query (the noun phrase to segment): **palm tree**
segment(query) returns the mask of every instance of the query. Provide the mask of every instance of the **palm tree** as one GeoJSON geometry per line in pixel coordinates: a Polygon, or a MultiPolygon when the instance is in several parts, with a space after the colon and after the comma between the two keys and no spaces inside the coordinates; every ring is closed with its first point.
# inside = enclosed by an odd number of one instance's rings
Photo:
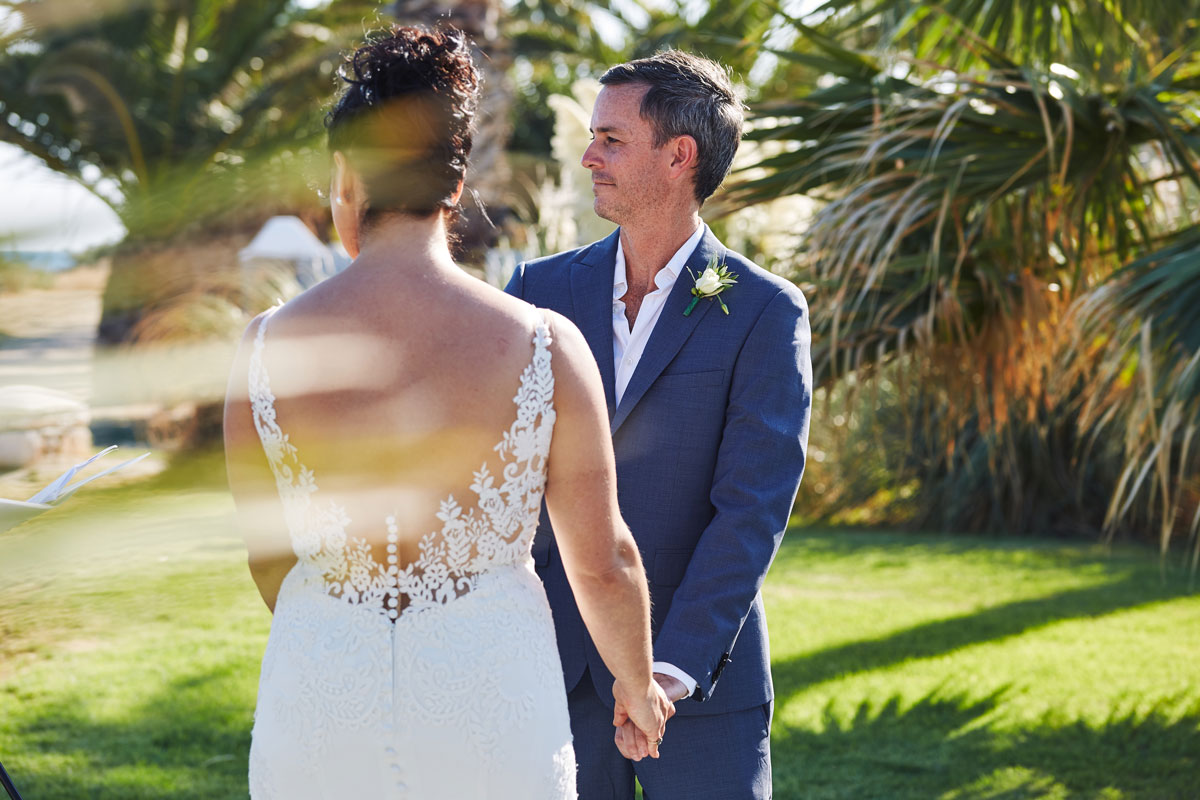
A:
{"type": "Polygon", "coordinates": [[[805,248],[793,260],[797,276],[812,283],[818,373],[827,384],[852,374],[859,385],[901,377],[908,428],[902,473],[923,479],[923,522],[951,528],[1031,529],[1102,526],[1110,533],[1154,523],[1165,548],[1175,530],[1195,532],[1200,516],[1180,516],[1200,495],[1194,433],[1199,413],[1197,279],[1200,275],[1199,199],[1200,3],[1167,4],[1121,0],[1100,5],[1079,0],[926,3],[909,0],[830,0],[805,20],[787,18],[798,36],[796,48],[778,52],[782,87],[813,86],[811,91],[787,89],[759,104],[753,137],[777,148],[734,193],[743,204],[795,192],[824,201],[805,248]]]}
{"type": "Polygon", "coordinates": [[[294,163],[283,167],[274,161],[314,137],[315,99],[328,96],[337,53],[344,44],[337,27],[359,23],[367,3],[303,10],[287,0],[156,0],[87,4],[66,0],[30,0],[0,4],[15,21],[0,44],[0,80],[5,87],[0,138],[38,156],[50,167],[79,180],[115,209],[134,241],[173,237],[193,223],[270,199],[308,190],[294,163]],[[267,186],[262,179],[268,174],[277,179],[267,186]]]}
{"type": "Polygon", "coordinates": [[[331,94],[338,52],[357,36],[376,8],[369,2],[347,2],[305,9],[288,0],[119,0],[95,4],[66,0],[4,0],[0,5],[6,15],[0,47],[0,83],[6,87],[0,106],[0,138],[37,156],[49,167],[76,179],[112,206],[129,233],[115,255],[100,336],[107,341],[125,341],[147,308],[167,298],[157,296],[216,265],[186,265],[187,243],[256,228],[269,215],[287,210],[319,221],[324,213],[315,192],[321,101],[331,94]],[[151,275],[164,263],[184,276],[151,275]]]}

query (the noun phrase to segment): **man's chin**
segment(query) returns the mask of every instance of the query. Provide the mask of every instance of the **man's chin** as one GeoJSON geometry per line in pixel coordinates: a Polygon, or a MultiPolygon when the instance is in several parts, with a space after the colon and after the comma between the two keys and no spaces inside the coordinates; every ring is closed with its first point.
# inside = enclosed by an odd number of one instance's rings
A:
{"type": "Polygon", "coordinates": [[[593,205],[594,213],[601,218],[613,222],[618,225],[622,224],[620,219],[616,218],[620,215],[608,204],[604,203],[598,196],[594,201],[593,205]]]}

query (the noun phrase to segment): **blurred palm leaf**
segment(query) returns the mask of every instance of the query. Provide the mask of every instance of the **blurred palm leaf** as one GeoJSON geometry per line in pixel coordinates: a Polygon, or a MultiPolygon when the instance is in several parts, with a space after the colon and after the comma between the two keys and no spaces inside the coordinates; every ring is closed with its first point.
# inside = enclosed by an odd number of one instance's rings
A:
{"type": "Polygon", "coordinates": [[[750,139],[783,143],[784,151],[754,166],[768,175],[736,185],[733,197],[751,203],[794,191],[830,197],[810,233],[805,274],[830,295],[820,307],[825,339],[819,366],[835,373],[846,352],[896,339],[900,335],[970,333],[987,314],[1004,310],[1012,295],[1013,277],[1028,267],[1046,283],[1080,287],[1153,239],[1159,230],[1146,197],[1162,169],[1197,180],[1177,130],[1186,129],[1185,109],[1150,86],[1110,97],[1081,94],[1068,79],[1012,69],[977,80],[959,77],[922,85],[885,76],[869,81],[848,81],[815,91],[801,103],[767,105],[757,118],[777,123],[752,130],[750,139]],[[1164,154],[1147,165],[1142,158],[1148,146],[1164,154]]]}
{"type": "MultiPolygon", "coordinates": [[[[145,252],[156,249],[203,250],[205,240],[237,238],[277,213],[297,214],[315,222],[325,213],[315,189],[324,183],[321,108],[335,87],[334,73],[342,51],[378,19],[378,3],[350,0],[304,8],[290,0],[107,0],[96,4],[70,0],[0,1],[10,17],[0,49],[0,138],[39,157],[46,165],[81,182],[112,206],[129,233],[115,253],[103,304],[100,339],[106,343],[159,338],[172,331],[181,336],[236,327],[238,317],[212,309],[205,281],[215,270],[236,269],[236,248],[221,251],[219,262],[198,263],[186,258],[146,261],[145,252]],[[166,285],[166,276],[185,286],[166,285]]],[[[261,310],[260,304],[240,304],[242,311],[261,310]]]]}
{"type": "MultiPolygon", "coordinates": [[[[239,192],[260,185],[261,175],[239,181],[240,172],[288,173],[271,164],[281,153],[311,142],[321,132],[317,99],[329,95],[338,52],[373,15],[373,4],[344,2],[305,11],[287,0],[115,0],[95,5],[69,0],[29,0],[3,3],[18,24],[6,38],[0,56],[0,83],[6,87],[0,106],[0,139],[32,152],[52,168],[78,179],[113,206],[134,239],[168,237],[191,224],[223,212],[231,214],[252,204],[239,192]]],[[[272,197],[303,202],[311,178],[273,186],[272,197]]]]}
{"type": "Polygon", "coordinates": [[[756,62],[771,31],[778,23],[778,11],[772,4],[758,0],[739,0],[701,4],[697,13],[697,4],[677,1],[664,4],[645,4],[648,21],[634,41],[629,58],[647,57],[665,48],[676,48],[697,52],[730,67],[736,75],[744,78],[756,62]]]}
{"type": "Polygon", "coordinates": [[[587,3],[545,2],[541,0],[515,0],[506,5],[505,36],[509,41],[513,52],[532,61],[544,61],[556,56],[567,56],[571,61],[601,64],[616,63],[622,55],[603,38],[597,25],[597,18],[604,16],[619,33],[628,34],[633,27],[618,4],[604,1],[587,3]]]}
{"type": "Polygon", "coordinates": [[[929,59],[963,72],[989,67],[991,54],[1002,53],[1020,63],[1045,70],[1055,62],[1068,65],[1079,72],[1119,84],[1137,79],[1137,73],[1147,74],[1194,31],[1200,8],[1196,0],[1165,2],[1158,0],[1021,0],[942,0],[936,3],[909,0],[827,0],[813,15],[826,18],[826,29],[837,38],[879,43],[891,49],[908,52],[918,59],[929,59]],[[983,46],[963,46],[969,41],[983,46]]]}

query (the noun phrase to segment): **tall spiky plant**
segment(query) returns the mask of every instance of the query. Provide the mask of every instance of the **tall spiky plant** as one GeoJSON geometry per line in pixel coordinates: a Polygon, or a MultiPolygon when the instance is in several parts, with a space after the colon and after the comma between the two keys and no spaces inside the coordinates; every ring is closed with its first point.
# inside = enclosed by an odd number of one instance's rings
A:
{"type": "Polygon", "coordinates": [[[1197,174],[1197,2],[1182,9],[1137,2],[949,2],[938,5],[890,0],[862,3],[830,0],[812,17],[817,27],[789,18],[800,37],[796,50],[777,53],[793,76],[802,69],[818,87],[759,105],[753,138],[779,143],[782,152],[758,165],[767,175],[743,183],[734,194],[744,203],[788,193],[805,193],[827,200],[796,263],[797,274],[812,283],[818,373],[827,381],[902,359],[909,390],[911,452],[903,468],[924,478],[926,521],[957,528],[1131,527],[1151,518],[1163,526],[1164,547],[1189,475],[1198,474],[1188,426],[1197,418],[1187,365],[1196,345],[1189,336],[1153,339],[1148,345],[1127,336],[1128,313],[1152,315],[1159,328],[1184,319],[1143,286],[1141,306],[1128,306],[1129,294],[1102,290],[1111,281],[1152,283],[1148,270],[1175,271],[1184,265],[1176,250],[1153,255],[1167,239],[1193,227],[1197,174]],[[1093,402],[1104,386],[1095,375],[1126,381],[1129,372],[1094,370],[1101,351],[1116,364],[1136,345],[1140,369],[1175,376],[1176,383],[1157,381],[1152,400],[1093,402]],[[1160,466],[1155,483],[1134,480],[1149,458],[1160,466]],[[1170,383],[1179,402],[1173,406],[1161,394],[1170,383]],[[1083,345],[1101,331],[1105,347],[1083,345]]]}

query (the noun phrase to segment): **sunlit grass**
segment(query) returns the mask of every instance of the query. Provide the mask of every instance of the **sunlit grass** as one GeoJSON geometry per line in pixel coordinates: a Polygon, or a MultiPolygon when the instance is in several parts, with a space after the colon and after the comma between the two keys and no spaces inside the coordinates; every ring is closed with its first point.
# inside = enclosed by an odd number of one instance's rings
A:
{"type": "Polygon", "coordinates": [[[766,591],[776,684],[775,773],[778,796],[801,798],[1058,798],[1062,797],[1193,798],[1200,794],[1195,761],[1200,745],[1200,598],[1185,593],[1187,574],[1160,576],[1156,559],[1141,551],[1114,554],[1054,544],[833,531],[795,533],[781,553],[766,591]]]}
{"type": "MultiPolygon", "coordinates": [[[[788,536],[765,592],[771,624],[777,699],[774,732],[775,790],[778,798],[1154,798],[1195,798],[1200,732],[1200,598],[1186,593],[1187,575],[1160,575],[1156,556],[1143,550],[1116,553],[1054,544],[840,531],[795,530],[788,536]]],[[[82,494],[68,505],[0,538],[0,757],[27,798],[243,798],[255,685],[269,621],[246,570],[217,456],[184,462],[142,485],[82,494]]]]}
{"type": "Polygon", "coordinates": [[[25,796],[33,798],[206,798],[244,796],[246,761],[258,665],[269,619],[247,575],[240,540],[230,526],[232,504],[226,491],[192,482],[193,474],[177,470],[148,485],[82,495],[66,506],[0,538],[0,561],[4,576],[0,596],[0,755],[25,796]],[[173,483],[182,476],[194,488],[183,492],[173,483]]]}

